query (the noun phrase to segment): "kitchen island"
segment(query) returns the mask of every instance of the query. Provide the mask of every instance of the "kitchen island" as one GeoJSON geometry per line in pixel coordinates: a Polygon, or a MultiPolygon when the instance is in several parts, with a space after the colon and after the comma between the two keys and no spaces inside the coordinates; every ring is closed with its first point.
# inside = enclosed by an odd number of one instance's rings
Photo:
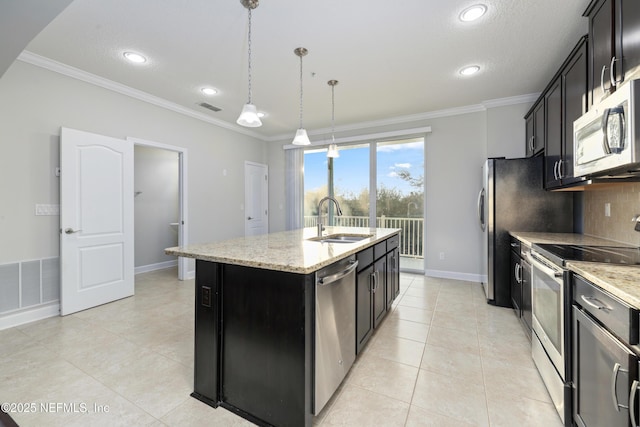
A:
{"type": "Polygon", "coordinates": [[[385,312],[399,292],[398,229],[327,227],[324,233],[337,239],[318,238],[316,227],[212,243],[165,249],[166,254],[196,258],[194,397],[214,407],[221,406],[259,425],[290,426],[311,426],[314,413],[319,411],[314,406],[316,379],[314,374],[316,342],[316,272],[349,257],[356,258],[362,267],[352,293],[356,294],[354,306],[358,344],[363,344],[370,335],[370,331],[385,312]]]}

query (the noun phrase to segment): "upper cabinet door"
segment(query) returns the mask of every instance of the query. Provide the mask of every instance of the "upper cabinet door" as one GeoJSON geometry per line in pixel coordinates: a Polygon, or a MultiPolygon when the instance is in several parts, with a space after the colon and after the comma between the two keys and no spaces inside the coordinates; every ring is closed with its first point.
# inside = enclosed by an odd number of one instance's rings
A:
{"type": "Polygon", "coordinates": [[[598,104],[603,97],[611,91],[610,68],[615,49],[613,35],[614,30],[613,23],[614,12],[613,12],[614,0],[601,0],[596,2],[587,10],[586,14],[589,19],[589,43],[590,49],[589,86],[591,94],[590,105],[598,104]]]}
{"type": "Polygon", "coordinates": [[[562,73],[563,79],[563,150],[562,161],[559,168],[564,184],[577,181],[580,178],[575,178],[573,165],[574,157],[573,122],[587,112],[587,44],[584,39],[577,47],[562,73]]]}
{"type": "Polygon", "coordinates": [[[640,29],[640,2],[636,0],[593,0],[584,15],[589,18],[590,61],[589,72],[589,86],[591,94],[590,105],[598,104],[602,98],[612,92],[629,77],[640,63],[640,40],[638,36],[640,29]]]}
{"type": "Polygon", "coordinates": [[[629,73],[640,64],[640,37],[638,37],[640,30],[640,1],[636,0],[616,0],[615,7],[615,46],[617,54],[617,58],[622,58],[621,63],[618,61],[615,69],[616,79],[620,81],[628,77],[629,73]]]}

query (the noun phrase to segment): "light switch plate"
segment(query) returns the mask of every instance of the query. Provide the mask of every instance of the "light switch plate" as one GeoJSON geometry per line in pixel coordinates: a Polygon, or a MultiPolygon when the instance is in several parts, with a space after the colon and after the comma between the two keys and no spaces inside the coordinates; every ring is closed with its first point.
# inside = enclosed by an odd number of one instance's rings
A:
{"type": "Polygon", "coordinates": [[[35,216],[56,216],[60,215],[60,205],[55,204],[35,204],[35,216]]]}

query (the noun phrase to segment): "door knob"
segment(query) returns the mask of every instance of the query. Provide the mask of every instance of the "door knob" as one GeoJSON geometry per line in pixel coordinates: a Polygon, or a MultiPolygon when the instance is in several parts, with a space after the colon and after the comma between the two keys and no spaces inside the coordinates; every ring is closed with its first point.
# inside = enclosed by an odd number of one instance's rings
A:
{"type": "Polygon", "coordinates": [[[251,220],[254,218],[249,216],[248,215],[247,220],[251,220]]]}
{"type": "Polygon", "coordinates": [[[83,230],[73,230],[72,228],[68,228],[64,230],[66,234],[72,234],[77,233],[83,230]]]}

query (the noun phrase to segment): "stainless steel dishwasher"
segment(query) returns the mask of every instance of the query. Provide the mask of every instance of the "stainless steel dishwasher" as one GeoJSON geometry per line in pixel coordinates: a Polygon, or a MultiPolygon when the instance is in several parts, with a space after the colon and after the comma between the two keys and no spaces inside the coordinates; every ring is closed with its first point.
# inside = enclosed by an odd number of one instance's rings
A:
{"type": "Polygon", "coordinates": [[[316,272],[315,301],[315,368],[314,372],[315,390],[314,414],[318,414],[322,409],[338,387],[350,369],[356,357],[355,318],[355,289],[356,269],[358,262],[354,255],[337,262],[316,272]]]}

